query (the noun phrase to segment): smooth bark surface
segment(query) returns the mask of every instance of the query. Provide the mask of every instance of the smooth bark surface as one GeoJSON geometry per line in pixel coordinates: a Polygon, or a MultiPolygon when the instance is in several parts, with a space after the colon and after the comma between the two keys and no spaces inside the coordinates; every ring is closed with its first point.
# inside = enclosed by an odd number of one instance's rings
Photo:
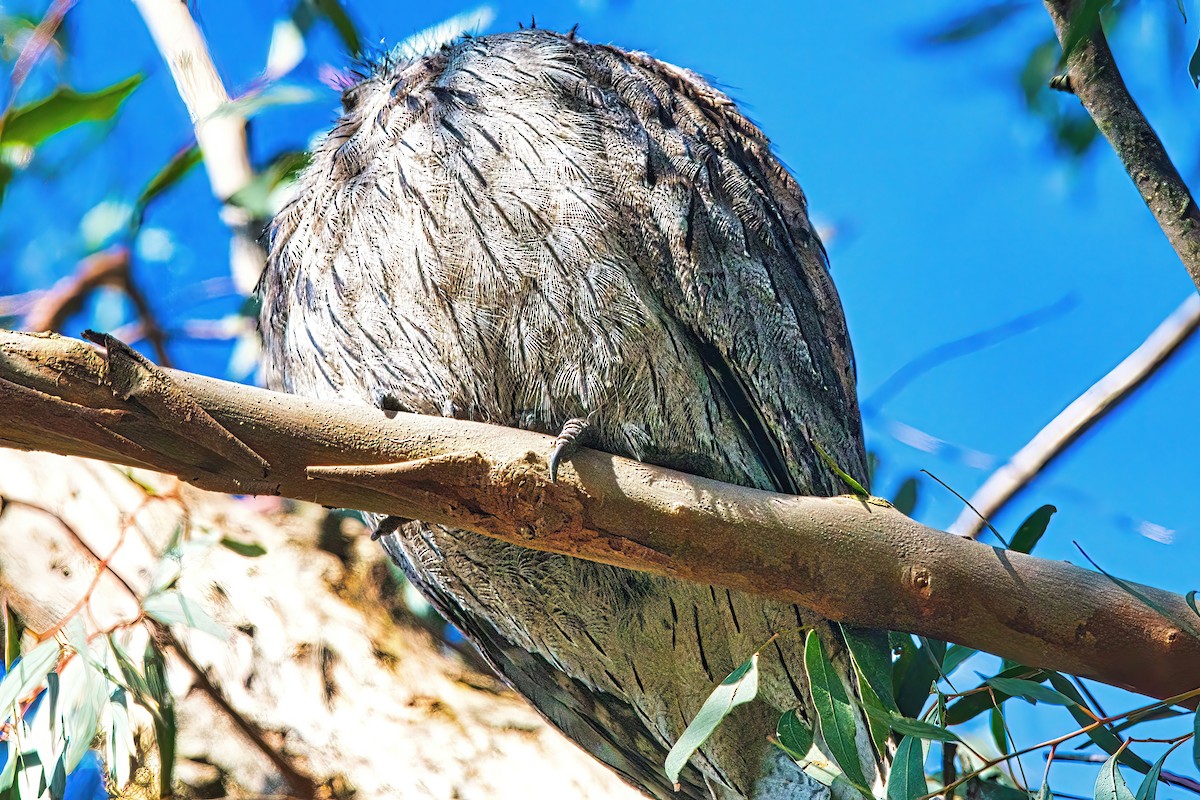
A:
{"type": "Polygon", "coordinates": [[[1059,562],[1004,551],[922,526],[885,505],[848,497],[818,498],[781,495],[729,485],[588,450],[579,451],[552,484],[545,469],[551,438],[534,433],[454,420],[383,412],[356,405],[322,403],[142,364],[119,347],[111,347],[108,359],[82,342],[52,336],[6,333],[0,334],[0,445],[96,458],[169,472],[203,488],[239,493],[272,494],[448,524],[530,547],[746,591],[811,608],[836,620],[927,635],[978,648],[1034,666],[1062,670],[1161,698],[1188,691],[1200,683],[1200,621],[1180,596],[1137,584],[1120,585],[1103,575],[1059,562]]]}

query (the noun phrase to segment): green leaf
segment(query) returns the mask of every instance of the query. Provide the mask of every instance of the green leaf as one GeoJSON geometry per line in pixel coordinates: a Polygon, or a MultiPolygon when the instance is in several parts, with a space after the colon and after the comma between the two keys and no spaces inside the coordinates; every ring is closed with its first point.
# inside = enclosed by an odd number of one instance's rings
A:
{"type": "Polygon", "coordinates": [[[100,715],[108,697],[108,683],[100,673],[81,655],[79,666],[82,674],[78,678],[82,683],[80,690],[76,693],[65,720],[65,729],[67,744],[65,751],[65,764],[68,772],[74,770],[88,750],[98,730],[100,715]]]}
{"type": "Polygon", "coordinates": [[[1166,751],[1154,764],[1151,769],[1145,776],[1135,795],[1136,800],[1155,800],[1157,787],[1160,777],[1162,767],[1165,761],[1171,754],[1183,742],[1179,742],[1166,751]]]}
{"type": "Polygon", "coordinates": [[[61,87],[47,97],[8,112],[0,138],[2,145],[20,145],[35,147],[51,136],[77,124],[90,121],[102,121],[112,118],[125,100],[143,82],[144,76],[137,74],[96,92],[80,93],[69,87],[61,87]]]}
{"type": "Polygon", "coordinates": [[[1197,594],[1197,590],[1191,590],[1185,595],[1185,599],[1190,608],[1198,615],[1200,615],[1200,607],[1197,606],[1196,598],[1197,594]]]}
{"type": "Polygon", "coordinates": [[[339,0],[315,0],[314,4],[317,11],[331,23],[350,55],[357,58],[361,52],[361,40],[355,26],[339,0]]]}
{"type": "Polygon", "coordinates": [[[812,747],[814,742],[814,735],[812,730],[806,722],[799,717],[795,710],[789,710],[782,715],[777,726],[777,737],[778,743],[785,752],[796,761],[802,760],[812,747]]]}
{"type": "Polygon", "coordinates": [[[814,440],[812,443],[818,454],[827,466],[850,490],[851,494],[864,498],[870,497],[870,493],[855,479],[843,470],[825,450],[819,443],[814,440]]]}
{"type": "Polygon", "coordinates": [[[943,660],[942,667],[943,674],[947,677],[954,673],[963,662],[975,655],[978,651],[972,648],[967,647],[955,644],[949,647],[943,660]]]}
{"type": "Polygon", "coordinates": [[[56,666],[61,654],[61,649],[58,643],[52,639],[39,645],[20,659],[0,682],[0,720],[14,719],[13,710],[17,702],[27,697],[40,687],[56,666]]]}
{"type": "Polygon", "coordinates": [[[309,164],[310,155],[303,152],[284,152],[273,159],[267,168],[256,174],[252,180],[233,194],[229,199],[230,203],[246,210],[258,219],[268,219],[274,215],[275,210],[271,205],[272,192],[283,183],[293,181],[300,171],[309,164]]]}
{"type": "Polygon", "coordinates": [[[1047,82],[1055,71],[1058,40],[1051,34],[1032,50],[1019,76],[1019,82],[1028,109],[1044,113],[1051,113],[1057,105],[1051,100],[1047,82]]]}
{"type": "Polygon", "coordinates": [[[51,800],[63,800],[65,795],[67,771],[65,761],[65,754],[60,754],[59,758],[56,760],[49,786],[49,791],[51,800]]]}
{"type": "Polygon", "coordinates": [[[155,701],[145,677],[138,671],[131,658],[119,644],[114,635],[110,634],[108,638],[109,644],[126,684],[126,688],[131,691],[138,702],[153,713],[157,711],[155,701]]]}
{"type": "Polygon", "coordinates": [[[1094,793],[1095,800],[1135,800],[1118,768],[1116,755],[1108,759],[1101,768],[1095,784],[1094,793]]]}
{"type": "Polygon", "coordinates": [[[804,662],[810,685],[810,690],[820,722],[821,732],[831,755],[850,783],[860,788],[866,787],[867,783],[859,758],[856,739],[856,723],[857,715],[840,676],[826,654],[819,636],[810,630],[806,638],[804,656],[804,662]]]}
{"type": "Polygon", "coordinates": [[[1194,716],[1193,721],[1193,728],[1192,751],[1194,764],[1199,771],[1200,769],[1200,710],[1198,710],[1194,716]]]}
{"type": "Polygon", "coordinates": [[[946,25],[922,37],[922,43],[928,46],[949,45],[967,42],[989,33],[1001,26],[1021,10],[1024,4],[1017,0],[1008,0],[987,5],[975,11],[955,17],[946,25]]]}
{"type": "MultiPolygon", "coordinates": [[[[963,696],[947,709],[946,721],[949,725],[961,724],[1009,699],[1010,695],[992,687],[991,692],[977,692],[963,696]],[[996,695],[994,703],[991,695],[996,695]]],[[[996,677],[1006,678],[1018,677],[1038,682],[1046,679],[1047,673],[1021,665],[1013,665],[1000,672],[996,677]]]]}
{"type": "Polygon", "coordinates": [[[220,541],[221,545],[244,557],[253,558],[261,556],[267,552],[265,548],[259,544],[243,542],[226,537],[223,537],[220,541]]]}
{"type": "MultiPolygon", "coordinates": [[[[1149,771],[1151,765],[1126,747],[1124,742],[1107,726],[1101,726],[1088,731],[1089,738],[1110,755],[1119,754],[1118,758],[1121,763],[1131,767],[1144,774],[1149,771]]],[[[1088,707],[1083,697],[1067,678],[1056,672],[1049,671],[1047,675],[1050,682],[1058,691],[1072,699],[1074,703],[1066,708],[1081,727],[1088,727],[1096,720],[1083,709],[1088,707]]]]}
{"type": "Polygon", "coordinates": [[[895,752],[887,782],[887,800],[915,800],[928,794],[929,790],[924,768],[924,750],[921,740],[907,735],[902,739],[895,752]]]}
{"type": "Polygon", "coordinates": [[[1052,505],[1043,505],[1035,511],[1021,524],[1011,540],[1009,549],[1027,554],[1031,553],[1033,549],[1044,534],[1053,515],[1058,510],[1052,505]]]}
{"type": "Polygon", "coordinates": [[[867,706],[866,711],[867,715],[906,737],[914,737],[926,740],[948,742],[956,742],[961,741],[957,735],[943,727],[921,720],[913,719],[894,714],[882,713],[867,706]]]}
{"type": "Polygon", "coordinates": [[[724,718],[736,707],[754,699],[758,690],[757,652],[730,674],[708,697],[695,717],[669,752],[665,762],[665,772],[671,783],[677,783],[679,775],[689,759],[705,742],[724,718]]]}
{"type": "Polygon", "coordinates": [[[143,664],[147,686],[157,705],[157,713],[154,717],[154,730],[160,758],[160,794],[165,797],[172,795],[173,773],[177,732],[173,701],[166,679],[165,660],[155,640],[149,639],[143,658],[143,664]]]}
{"type": "Polygon", "coordinates": [[[1182,17],[1184,24],[1186,24],[1188,19],[1184,0],[1176,0],[1177,7],[1182,17]]]}
{"type": "Polygon", "coordinates": [[[941,675],[943,659],[946,651],[945,643],[921,637],[922,644],[907,664],[901,684],[896,691],[896,705],[903,716],[914,718],[920,716],[934,683],[941,675]]]}
{"type": "Polygon", "coordinates": [[[1060,64],[1065,65],[1078,48],[1087,40],[1100,25],[1099,12],[1113,1],[1111,0],[1082,0],[1073,9],[1067,22],[1066,28],[1063,39],[1063,52],[1060,64]]]}
{"type": "Polygon", "coordinates": [[[990,709],[989,716],[989,725],[990,731],[999,751],[1003,754],[1009,753],[1008,740],[1008,733],[1006,729],[1002,708],[1002,703],[990,709]]]}
{"type": "Polygon", "coordinates": [[[904,480],[895,493],[891,501],[892,505],[903,514],[911,517],[915,511],[918,503],[918,493],[919,483],[916,476],[911,476],[904,480]]]}
{"type": "Polygon", "coordinates": [[[976,800],[1030,800],[1030,792],[995,780],[981,780],[973,780],[969,785],[973,791],[968,795],[976,800]]]}
{"type": "Polygon", "coordinates": [[[1189,61],[1188,68],[1188,73],[1193,82],[1195,88],[1200,88],[1200,40],[1197,45],[1189,61]]]}
{"type": "Polygon", "coordinates": [[[153,200],[175,185],[202,161],[202,154],[197,144],[193,144],[175,154],[150,180],[143,188],[134,205],[136,210],[135,217],[140,216],[153,200]]]}
{"type": "Polygon", "coordinates": [[[1054,690],[1033,681],[1021,679],[996,677],[987,680],[986,684],[1007,694],[1014,697],[1020,697],[1034,704],[1040,701],[1049,704],[1065,706],[1070,706],[1076,704],[1073,700],[1054,690]]]}
{"type": "Polygon", "coordinates": [[[892,681],[892,671],[893,665],[888,633],[884,631],[841,625],[841,631],[846,642],[855,666],[861,676],[873,691],[886,711],[900,713],[893,694],[892,681]]]}
{"type": "Polygon", "coordinates": [[[166,625],[180,624],[203,631],[222,639],[229,639],[229,631],[217,623],[195,602],[176,591],[170,590],[149,595],[142,601],[142,609],[152,618],[166,625]]]}
{"type": "Polygon", "coordinates": [[[21,639],[24,628],[12,608],[5,604],[4,608],[5,638],[5,646],[4,665],[6,673],[12,665],[20,655],[21,645],[21,639]]]}

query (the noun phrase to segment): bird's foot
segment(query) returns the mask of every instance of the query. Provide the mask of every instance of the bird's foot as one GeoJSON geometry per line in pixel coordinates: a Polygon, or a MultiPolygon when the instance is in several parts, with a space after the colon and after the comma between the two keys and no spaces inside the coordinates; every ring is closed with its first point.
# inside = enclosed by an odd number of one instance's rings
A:
{"type": "Polygon", "coordinates": [[[549,474],[551,482],[557,482],[558,469],[563,460],[568,457],[578,449],[580,440],[595,419],[596,411],[592,410],[586,417],[575,417],[567,420],[564,424],[560,433],[554,441],[548,463],[549,474]]]}

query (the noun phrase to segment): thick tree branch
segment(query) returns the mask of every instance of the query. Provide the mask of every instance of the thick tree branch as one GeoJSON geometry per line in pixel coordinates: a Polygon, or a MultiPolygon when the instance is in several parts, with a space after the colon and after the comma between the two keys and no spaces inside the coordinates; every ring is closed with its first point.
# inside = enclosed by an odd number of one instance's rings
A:
{"type": "Polygon", "coordinates": [[[836,620],[917,633],[968,645],[1038,667],[1058,669],[1161,698],[1193,689],[1200,680],[1200,623],[1181,596],[1139,585],[1133,589],[1171,617],[1164,616],[1105,576],[1066,564],[1004,551],[922,526],[889,507],[850,498],[821,498],[780,495],[712,481],[594,451],[580,451],[555,484],[547,478],[545,458],[551,438],[530,432],[454,420],[384,412],[355,405],[319,402],[145,365],[114,345],[106,358],[81,342],[58,336],[0,333],[0,445],[97,458],[170,472],[204,488],[241,493],[272,494],[447,524],[524,546],[746,591],[807,607],[836,620]],[[220,445],[212,437],[221,427],[240,442],[220,445]],[[244,448],[270,462],[265,470],[244,448]]]}
{"type": "Polygon", "coordinates": [[[1051,463],[1065,452],[1086,432],[1117,407],[1163,367],[1200,328],[1200,295],[1192,294],[1156,328],[1142,344],[1056,416],[1006,463],[995,471],[971,497],[966,508],[950,528],[950,532],[973,538],[979,536],[985,528],[984,520],[994,517],[1051,463]]]}
{"type": "Polygon", "coordinates": [[[1125,167],[1145,202],[1196,285],[1200,288],[1200,211],[1187,186],[1169,157],[1161,141],[1130,94],[1119,71],[1096,14],[1084,18],[1080,9],[1085,3],[1080,0],[1044,0],[1061,43],[1067,41],[1069,29],[1079,24],[1088,32],[1069,55],[1066,86],[1078,97],[1125,167]]]}

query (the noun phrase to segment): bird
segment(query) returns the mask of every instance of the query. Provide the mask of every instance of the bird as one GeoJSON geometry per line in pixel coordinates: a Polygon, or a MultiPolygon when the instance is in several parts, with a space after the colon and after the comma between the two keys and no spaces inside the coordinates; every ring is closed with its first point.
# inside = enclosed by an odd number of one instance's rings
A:
{"type": "MultiPolygon", "coordinates": [[[[558,435],[567,419],[574,424],[559,440],[731,483],[791,494],[836,495],[845,488],[818,450],[863,485],[867,476],[852,347],[824,248],[808,216],[806,197],[761,132],[724,93],[696,73],[649,56],[538,27],[464,38],[417,57],[378,57],[342,92],[342,116],[315,149],[291,199],[269,226],[268,262],[259,286],[266,383],[275,390],[399,411],[466,419],[558,435]]],[[[768,741],[782,712],[791,709],[813,726],[817,720],[803,665],[803,630],[816,631],[851,690],[851,662],[836,625],[803,608],[721,588],[535,551],[445,526],[399,519],[383,529],[382,544],[412,582],[478,649],[495,670],[563,733],[647,795],[658,799],[824,797],[829,793],[768,741]],[[758,698],[723,720],[674,783],[664,774],[663,759],[716,685],[760,647],[758,698]]],[[[865,763],[876,757],[861,729],[856,743],[865,763]]]]}

